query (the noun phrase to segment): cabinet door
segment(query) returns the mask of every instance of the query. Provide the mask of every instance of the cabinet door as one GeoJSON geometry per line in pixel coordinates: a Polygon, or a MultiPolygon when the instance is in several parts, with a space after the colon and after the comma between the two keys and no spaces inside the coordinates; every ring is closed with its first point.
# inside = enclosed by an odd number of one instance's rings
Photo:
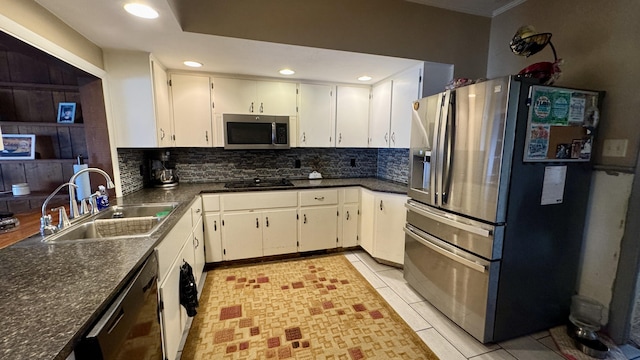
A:
{"type": "Polygon", "coordinates": [[[297,104],[296,97],[296,84],[294,83],[262,81],[256,81],[256,91],[257,95],[255,107],[256,112],[260,114],[273,115],[278,115],[295,116],[297,104]]]}
{"type": "Polygon", "coordinates": [[[369,107],[369,96],[370,92],[369,88],[361,87],[338,86],[336,90],[336,147],[355,147],[362,148],[368,146],[369,107]]]}
{"type": "Polygon", "coordinates": [[[166,359],[171,360],[176,359],[184,327],[182,316],[182,307],[179,300],[179,288],[180,268],[182,264],[182,255],[185,248],[184,245],[179,253],[177,253],[178,256],[172,264],[170,270],[164,280],[159,287],[159,292],[160,300],[162,304],[161,317],[163,344],[166,359]]]}
{"type": "Polygon", "coordinates": [[[218,213],[205,213],[204,219],[205,229],[204,237],[205,241],[205,258],[207,263],[218,262],[223,260],[222,246],[220,214],[218,213]]]}
{"type": "Polygon", "coordinates": [[[259,257],[263,256],[262,241],[262,235],[261,212],[239,212],[237,213],[225,213],[222,217],[222,222],[223,226],[222,233],[223,255],[226,260],[232,260],[259,257]]]}
{"type": "Polygon", "coordinates": [[[255,113],[257,108],[255,104],[256,92],[256,86],[255,81],[251,80],[223,78],[214,78],[213,99],[213,106],[215,114],[223,114],[227,113],[236,114],[248,114],[255,113]]]}
{"type": "Polygon", "coordinates": [[[341,214],[342,224],[342,247],[355,247],[358,243],[358,239],[359,217],[358,212],[359,204],[355,203],[356,204],[347,204],[343,205],[343,210],[341,214]]]}
{"type": "Polygon", "coordinates": [[[194,262],[192,265],[196,282],[196,284],[200,284],[200,280],[203,272],[205,261],[205,242],[204,235],[203,222],[202,217],[199,217],[196,224],[193,229],[193,233],[192,240],[194,251],[194,262]]]}
{"type": "Polygon", "coordinates": [[[382,148],[389,147],[389,137],[391,109],[391,96],[392,82],[389,80],[373,86],[372,90],[370,106],[369,133],[369,147],[382,148]]]}
{"type": "Polygon", "coordinates": [[[390,147],[395,148],[409,148],[412,112],[412,105],[415,100],[419,99],[420,87],[420,81],[422,73],[422,68],[416,68],[414,67],[398,75],[393,77],[391,112],[390,143],[390,147]]]}
{"type": "Polygon", "coordinates": [[[263,230],[262,235],[263,252],[264,256],[292,253],[297,252],[297,209],[285,209],[283,210],[276,210],[264,211],[262,215],[263,230]]]}
{"type": "Polygon", "coordinates": [[[298,130],[299,138],[298,147],[329,147],[333,146],[333,118],[332,114],[333,104],[333,96],[332,87],[327,85],[307,84],[300,84],[299,128],[298,130]]]}
{"type": "Polygon", "coordinates": [[[301,252],[306,251],[320,250],[333,248],[337,248],[337,222],[338,218],[337,213],[338,208],[336,204],[333,206],[323,206],[300,208],[300,227],[299,246],[298,250],[301,252]]]}
{"type": "Polygon", "coordinates": [[[406,210],[404,206],[407,199],[406,195],[386,194],[377,194],[375,197],[375,232],[373,256],[385,260],[400,264],[404,264],[404,233],[403,228],[406,221],[406,210]]]}
{"type": "Polygon", "coordinates": [[[373,240],[374,242],[374,201],[375,201],[373,192],[368,190],[362,189],[360,195],[361,202],[360,215],[360,246],[371,255],[374,256],[373,240]]]}
{"type": "Polygon", "coordinates": [[[171,118],[169,90],[167,72],[153,59],[151,60],[152,68],[152,72],[154,96],[155,113],[157,128],[157,141],[159,147],[173,147],[173,127],[171,118]]]}
{"type": "Polygon", "coordinates": [[[212,133],[212,122],[210,88],[210,81],[208,76],[172,74],[171,77],[171,89],[175,138],[175,147],[211,147],[213,143],[214,137],[212,133]]]}

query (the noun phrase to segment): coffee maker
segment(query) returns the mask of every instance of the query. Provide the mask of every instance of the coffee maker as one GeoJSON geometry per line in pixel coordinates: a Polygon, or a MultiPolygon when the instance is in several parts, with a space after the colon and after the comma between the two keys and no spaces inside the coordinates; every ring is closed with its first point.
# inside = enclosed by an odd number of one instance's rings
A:
{"type": "Polygon", "coordinates": [[[178,178],[175,166],[170,160],[170,152],[162,150],[150,160],[150,179],[153,187],[166,188],[172,188],[178,186],[178,178]]]}

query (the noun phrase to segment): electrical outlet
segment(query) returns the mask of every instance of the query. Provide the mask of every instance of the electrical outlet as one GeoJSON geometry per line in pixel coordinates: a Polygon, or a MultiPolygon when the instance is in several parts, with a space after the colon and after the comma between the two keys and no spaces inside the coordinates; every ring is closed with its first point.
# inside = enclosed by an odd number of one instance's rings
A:
{"type": "Polygon", "coordinates": [[[628,139],[604,139],[603,150],[603,157],[625,157],[626,155],[627,147],[628,143],[628,139]]]}

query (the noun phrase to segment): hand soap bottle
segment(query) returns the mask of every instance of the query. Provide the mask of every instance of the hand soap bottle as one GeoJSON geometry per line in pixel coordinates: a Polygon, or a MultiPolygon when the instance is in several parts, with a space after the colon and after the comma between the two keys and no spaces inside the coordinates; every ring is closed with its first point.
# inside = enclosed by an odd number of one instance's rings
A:
{"type": "Polygon", "coordinates": [[[97,202],[98,210],[102,210],[108,207],[109,207],[108,192],[107,194],[106,189],[104,185],[99,185],[98,187],[100,195],[96,198],[97,202]]]}

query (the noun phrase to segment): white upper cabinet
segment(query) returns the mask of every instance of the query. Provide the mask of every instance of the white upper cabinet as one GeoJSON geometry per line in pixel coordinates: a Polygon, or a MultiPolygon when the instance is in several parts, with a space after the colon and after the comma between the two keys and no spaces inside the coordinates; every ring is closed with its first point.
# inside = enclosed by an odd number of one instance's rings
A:
{"type": "Polygon", "coordinates": [[[421,97],[423,65],[422,63],[373,86],[370,106],[371,112],[369,124],[369,147],[383,148],[387,147],[396,148],[406,148],[410,146],[409,142],[411,125],[411,103],[421,97]]]}
{"type": "Polygon", "coordinates": [[[214,134],[212,133],[211,100],[210,90],[211,88],[209,76],[197,75],[171,74],[171,91],[175,140],[175,147],[212,147],[214,143],[214,134]]]}
{"type": "Polygon", "coordinates": [[[334,88],[330,85],[310,84],[300,84],[299,97],[300,104],[299,106],[298,147],[333,147],[335,143],[334,136],[334,111],[335,107],[333,93],[334,88]]]}
{"type": "Polygon", "coordinates": [[[391,101],[392,81],[388,80],[377,84],[372,87],[370,103],[369,134],[369,147],[380,148],[384,148],[389,147],[389,138],[391,111],[391,101]]]}
{"type": "Polygon", "coordinates": [[[277,115],[296,116],[296,83],[291,83],[255,80],[224,78],[215,77],[213,81],[214,85],[213,95],[214,103],[214,113],[219,114],[229,113],[236,114],[254,114],[277,115]]]}
{"type": "Polygon", "coordinates": [[[410,148],[410,139],[412,112],[412,105],[414,101],[419,99],[421,95],[422,66],[418,66],[409,69],[393,77],[392,84],[390,136],[389,148],[410,148]]]}
{"type": "Polygon", "coordinates": [[[336,147],[351,147],[362,148],[368,146],[369,107],[369,103],[370,87],[337,86],[336,93],[336,147]]]}
{"type": "Polygon", "coordinates": [[[166,70],[147,52],[109,50],[104,52],[105,69],[107,73],[109,100],[107,104],[110,108],[115,127],[116,147],[129,147],[150,148],[171,146],[171,123],[169,107],[169,99],[166,78],[166,70]]]}

